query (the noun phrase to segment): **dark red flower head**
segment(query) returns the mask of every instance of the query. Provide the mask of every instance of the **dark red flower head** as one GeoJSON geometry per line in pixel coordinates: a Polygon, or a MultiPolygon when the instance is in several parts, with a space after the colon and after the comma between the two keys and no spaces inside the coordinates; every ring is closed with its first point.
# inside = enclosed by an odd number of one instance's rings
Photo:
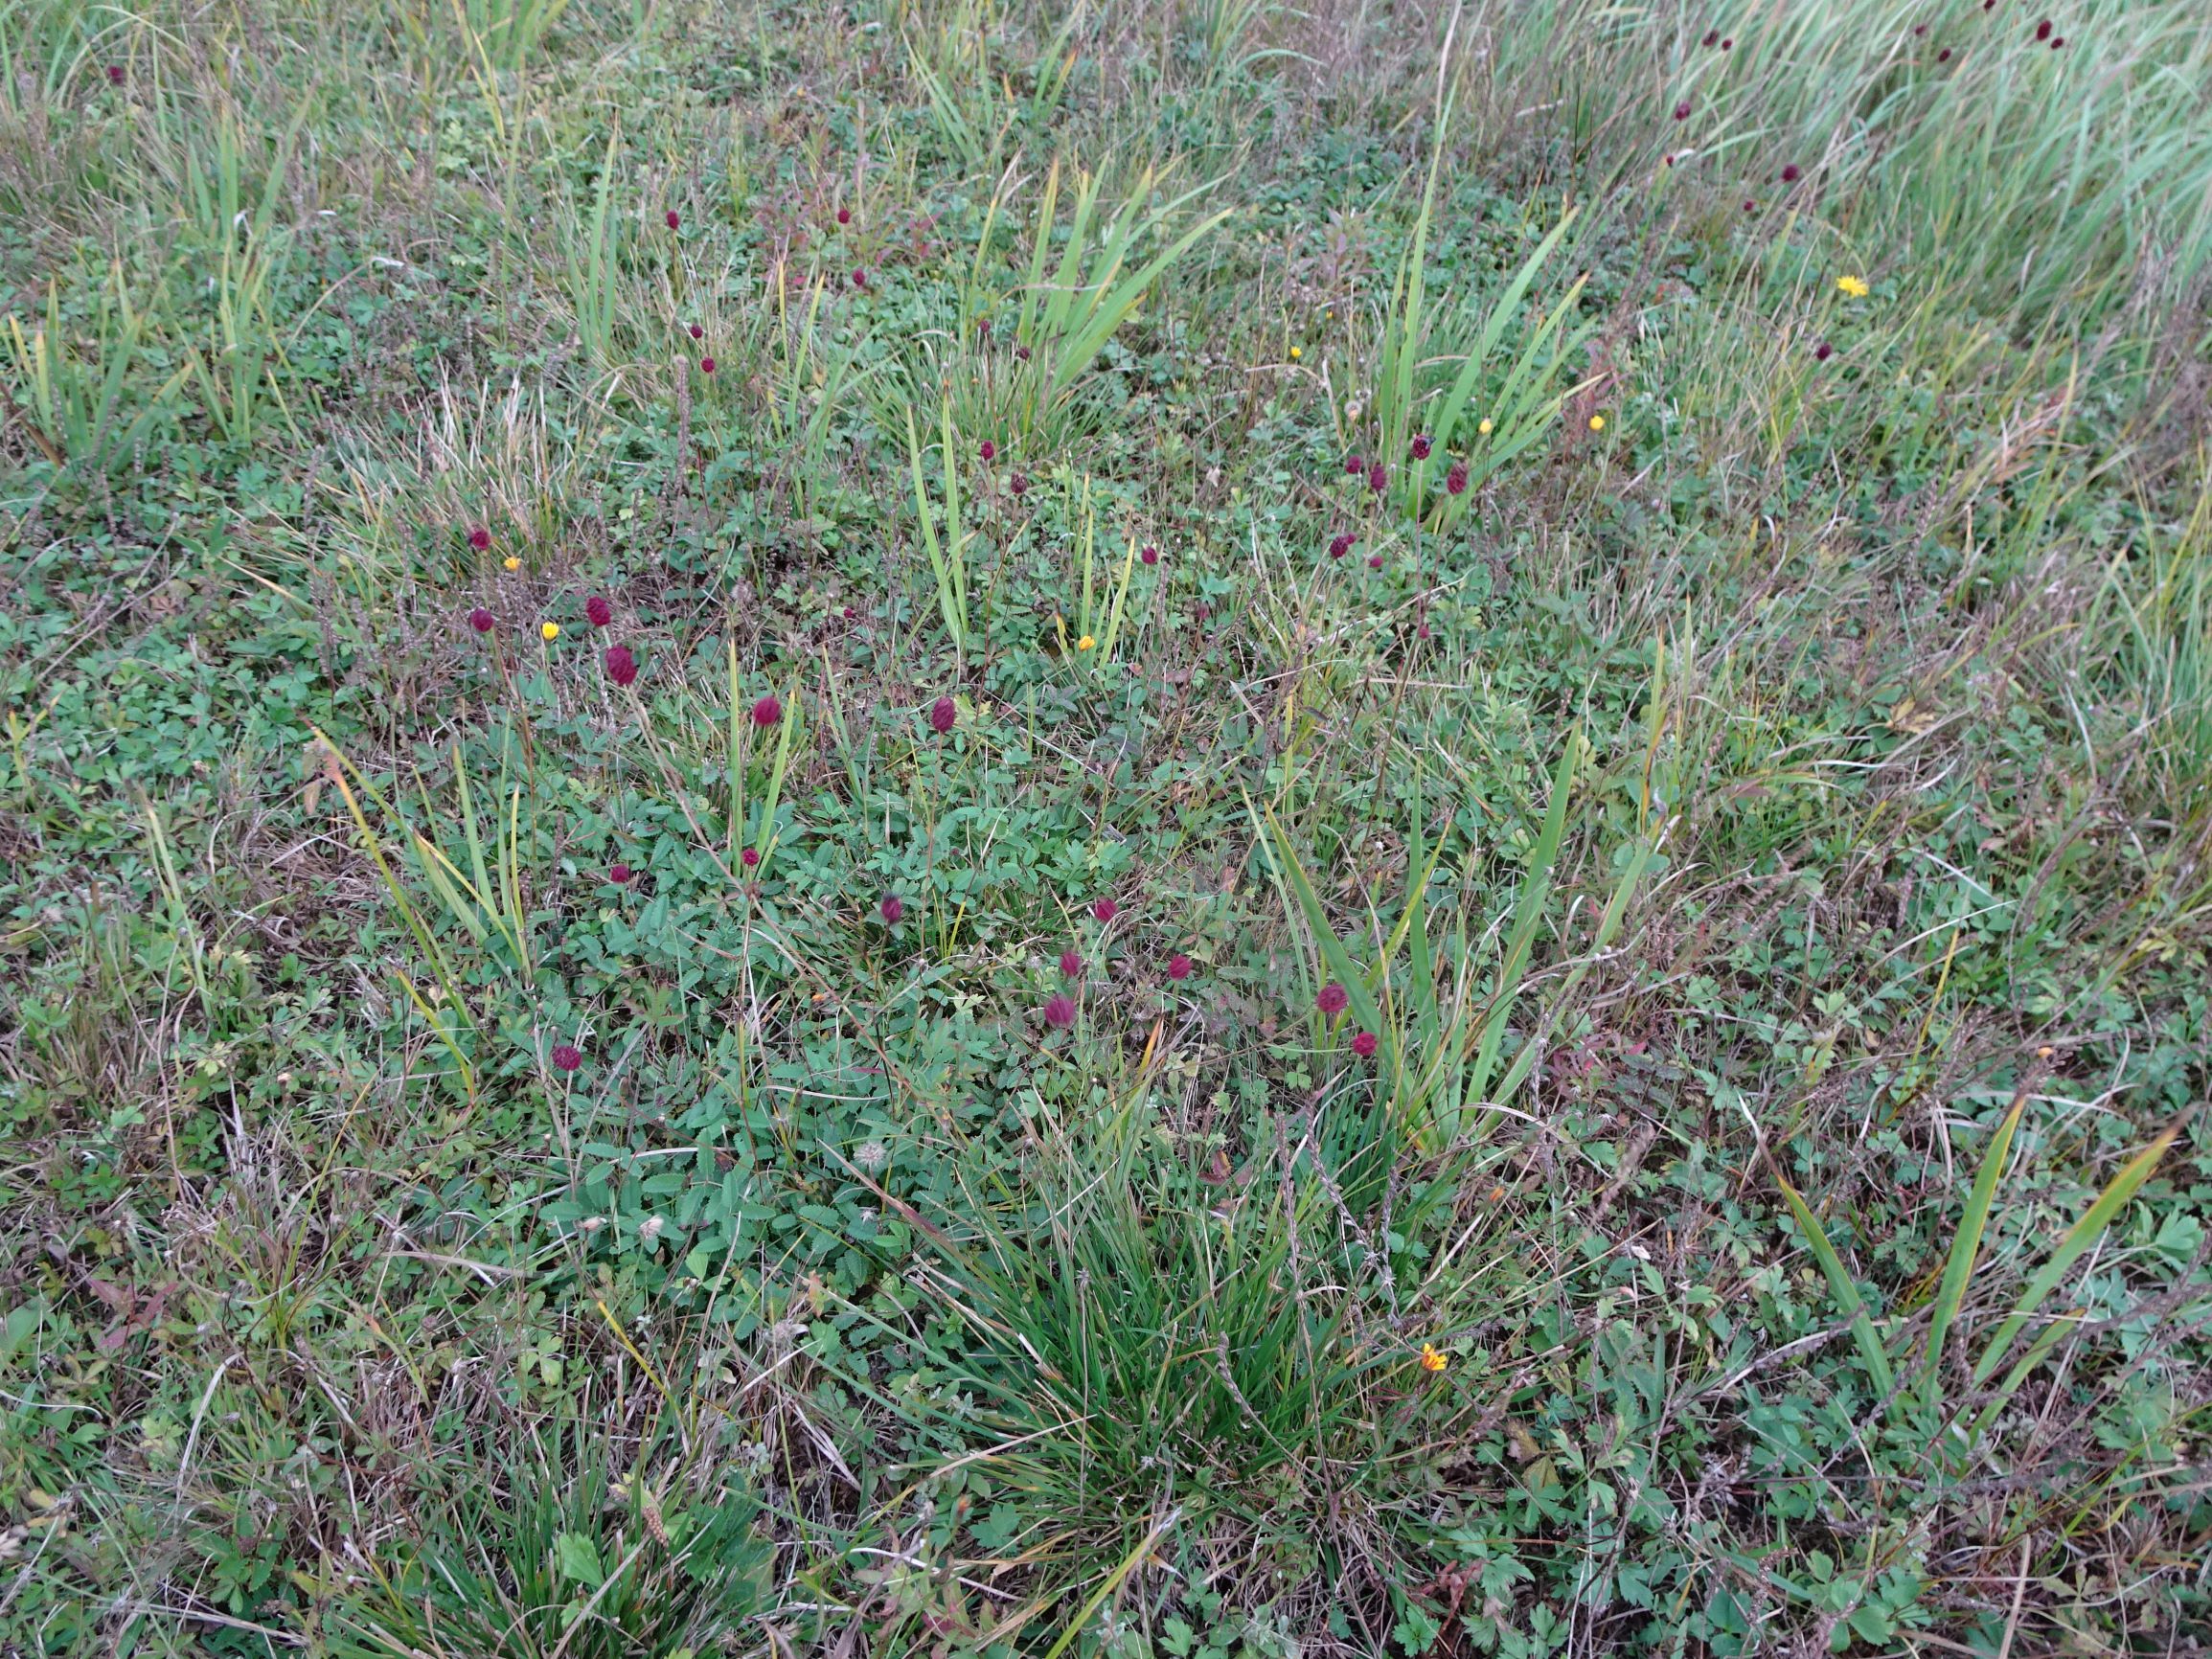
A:
{"type": "Polygon", "coordinates": [[[1386,486],[1387,476],[1385,466],[1381,460],[1378,459],[1371,464],[1367,475],[1367,485],[1371,491],[1380,493],[1386,486]]]}
{"type": "Polygon", "coordinates": [[[1019,361],[1026,362],[1032,359],[1032,351],[1028,345],[1017,343],[1015,348],[1015,356],[1019,361]]]}
{"type": "Polygon", "coordinates": [[[2050,48],[2055,51],[2062,49],[2065,44],[2065,38],[2062,35],[2054,35],[2050,41],[2050,48]]]}
{"type": "Polygon", "coordinates": [[[1674,111],[1674,119],[1678,122],[1688,119],[1692,111],[1692,104],[1687,101],[1682,101],[1676,105],[1674,111]]]}
{"type": "Polygon", "coordinates": [[[688,326],[691,339],[697,340],[703,338],[703,327],[696,322],[688,326]]]}
{"type": "Polygon", "coordinates": [[[1790,184],[1796,182],[1801,175],[1801,170],[1794,163],[1784,166],[1780,176],[1783,183],[1790,184]]]}
{"type": "Polygon", "coordinates": [[[1057,993],[1045,1003],[1043,1013],[1048,1026],[1058,1029],[1071,1029],[1076,1017],[1076,1007],[1072,999],[1063,993],[1057,993]]]}
{"type": "Polygon", "coordinates": [[[626,863],[616,862],[609,867],[608,875],[611,882],[617,885],[627,885],[632,877],[633,872],[626,863]]]}
{"type": "Polygon", "coordinates": [[[1381,554],[1378,553],[1370,556],[1368,562],[1369,567],[1373,570],[1379,571],[1382,569],[1384,564],[1384,558],[1381,554]]]}
{"type": "Polygon", "coordinates": [[[608,676],[617,686],[627,687],[635,681],[639,668],[628,647],[618,645],[608,648],[604,655],[604,666],[608,676]]]}
{"type": "Polygon", "coordinates": [[[1721,43],[1721,50],[1725,53],[1732,50],[1733,42],[1732,37],[1724,37],[1721,43]]]}
{"type": "Polygon", "coordinates": [[[1017,472],[1012,475],[1009,486],[1013,494],[1018,497],[1025,493],[1029,487],[1029,481],[1024,474],[1017,472]]]}
{"type": "Polygon", "coordinates": [[[1180,982],[1188,979],[1193,971],[1193,962],[1187,955],[1176,954],[1171,957],[1166,969],[1168,977],[1173,981],[1180,982]]]}
{"type": "Polygon", "coordinates": [[[1917,37],[1926,35],[1928,27],[1925,22],[1914,26],[1912,32],[1913,35],[1917,37]]]}
{"type": "Polygon", "coordinates": [[[1416,461],[1428,459],[1433,446],[1430,439],[1427,435],[1416,434],[1411,441],[1411,452],[1416,461]]]}
{"type": "Polygon", "coordinates": [[[996,449],[994,443],[988,439],[982,442],[979,450],[980,459],[987,465],[995,459],[996,449]]]}
{"type": "Polygon", "coordinates": [[[480,552],[487,550],[490,543],[490,535],[488,529],[480,525],[471,528],[467,534],[467,540],[471,549],[480,552]]]}
{"type": "Polygon", "coordinates": [[[852,285],[857,289],[864,289],[867,285],[867,276],[864,268],[855,268],[852,274],[852,285]]]}
{"type": "Polygon", "coordinates": [[[581,1066],[582,1059],[582,1052],[574,1045],[563,1043],[555,1047],[551,1054],[551,1061],[556,1068],[564,1073],[573,1073],[581,1066]]]}
{"type": "Polygon", "coordinates": [[[849,225],[852,217],[850,207],[840,206],[836,213],[836,221],[841,225],[849,225]]]}
{"type": "Polygon", "coordinates": [[[1743,211],[1747,214],[1751,214],[1757,212],[1757,205],[1755,200],[1747,198],[1743,203],[1743,211]]]}
{"type": "Polygon", "coordinates": [[[1721,36],[1717,30],[1708,31],[1702,41],[1703,47],[1710,48],[1717,44],[1721,36]]]}
{"type": "Polygon", "coordinates": [[[1463,461],[1456,461],[1448,471],[1447,480],[1447,489],[1448,493],[1455,496],[1464,493],[1468,486],[1469,474],[1467,464],[1463,461]]]}
{"type": "Polygon", "coordinates": [[[1085,966],[1083,956],[1078,950],[1071,948],[1062,952],[1059,960],[1059,968],[1063,977],[1070,980],[1078,980],[1083,977],[1085,966]]]}
{"type": "Polygon", "coordinates": [[[1325,985],[1318,993],[1316,1003],[1318,1010],[1326,1015],[1333,1016],[1341,1012],[1348,1005],[1348,995],[1342,985],[1333,981],[1325,985]]]}
{"type": "Polygon", "coordinates": [[[1365,459],[1361,456],[1355,454],[1347,457],[1345,464],[1345,470],[1347,475],[1356,476],[1363,472],[1365,468],[1365,459]]]}
{"type": "Polygon", "coordinates": [[[1826,361],[1833,353],[1833,346],[1829,342],[1822,340],[1814,347],[1813,354],[1818,361],[1826,361]]]}
{"type": "Polygon", "coordinates": [[[755,727],[765,729],[773,726],[782,718],[783,708],[779,698],[772,693],[763,696],[752,706],[750,717],[755,727]]]}
{"type": "Polygon", "coordinates": [[[119,85],[123,84],[125,78],[125,72],[124,66],[116,64],[108,66],[106,73],[108,79],[112,84],[119,85]]]}
{"type": "Polygon", "coordinates": [[[1431,629],[1428,624],[1424,621],[1417,625],[1416,635],[1418,639],[1425,641],[1432,637],[1431,629]]]}
{"type": "Polygon", "coordinates": [[[741,854],[741,861],[744,868],[751,869],[757,867],[760,862],[760,854],[756,848],[747,847],[743,849],[741,854]]]}
{"type": "Polygon", "coordinates": [[[587,600],[585,609],[587,619],[594,626],[604,627],[613,620],[610,602],[602,596],[594,595],[587,600]]]}
{"type": "Polygon", "coordinates": [[[1151,544],[1146,544],[1142,549],[1140,555],[1141,562],[1148,566],[1153,566],[1157,564],[1159,557],[1157,546],[1151,544]]]}
{"type": "Polygon", "coordinates": [[[665,222],[672,231],[677,229],[680,224],[680,216],[676,210],[671,209],[665,213],[665,222]]]}
{"type": "Polygon", "coordinates": [[[491,630],[495,624],[495,620],[491,612],[480,606],[469,611],[467,620],[472,628],[479,633],[486,633],[491,630]]]}
{"type": "Polygon", "coordinates": [[[2038,23],[2035,32],[2035,38],[2040,41],[2048,39],[2053,32],[2053,23],[2048,19],[2043,19],[2038,23]]]}
{"type": "Polygon", "coordinates": [[[949,733],[956,723],[957,714],[956,705],[950,696],[942,696],[933,703],[929,712],[929,723],[933,730],[941,735],[949,733]]]}
{"type": "Polygon", "coordinates": [[[1363,1031],[1355,1035],[1351,1044],[1354,1054],[1363,1059],[1373,1057],[1378,1047],[1378,1039],[1375,1034],[1363,1031]]]}
{"type": "Polygon", "coordinates": [[[1996,0],[1983,0],[1983,4],[1982,9],[1986,11],[1993,10],[1996,0]]]}
{"type": "Polygon", "coordinates": [[[1357,539],[1354,533],[1345,532],[1333,538],[1329,546],[1330,557],[1334,558],[1341,558],[1347,555],[1357,539]]]}
{"type": "Polygon", "coordinates": [[[1938,52],[1937,62],[1948,62],[1953,55],[1952,48],[1945,47],[1938,52]]]}
{"type": "Polygon", "coordinates": [[[886,895],[880,901],[878,908],[883,920],[888,924],[895,925],[902,919],[903,907],[901,899],[897,895],[886,895]]]}
{"type": "Polygon", "coordinates": [[[1112,898],[1102,898],[1096,900],[1091,908],[1094,918],[1102,924],[1110,923],[1118,913],[1118,908],[1112,898]]]}
{"type": "Polygon", "coordinates": [[[699,362],[699,369],[702,375],[712,375],[716,368],[716,359],[710,355],[702,357],[699,362]]]}

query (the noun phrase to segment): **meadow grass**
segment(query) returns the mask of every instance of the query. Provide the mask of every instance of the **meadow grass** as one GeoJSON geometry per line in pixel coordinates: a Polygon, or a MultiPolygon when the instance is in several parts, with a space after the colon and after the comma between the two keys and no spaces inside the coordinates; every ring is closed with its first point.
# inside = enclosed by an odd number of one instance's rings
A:
{"type": "Polygon", "coordinates": [[[847,8],[544,0],[116,9],[0,0],[0,1654],[1005,1656],[2177,1652],[2212,1635],[2205,1557],[2212,1257],[2201,1121],[2212,1054],[2212,29],[2179,0],[1757,6],[1702,14],[1571,0],[1405,7],[871,0],[847,8]]]}

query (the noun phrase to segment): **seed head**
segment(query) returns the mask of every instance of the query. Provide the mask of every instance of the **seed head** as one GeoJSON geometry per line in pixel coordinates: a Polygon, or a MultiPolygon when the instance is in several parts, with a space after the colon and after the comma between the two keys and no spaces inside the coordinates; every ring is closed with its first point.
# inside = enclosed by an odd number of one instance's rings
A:
{"type": "Polygon", "coordinates": [[[1341,558],[1347,555],[1357,539],[1354,533],[1346,532],[1338,534],[1331,542],[1329,548],[1330,557],[1334,558],[1341,558]]]}
{"type": "Polygon", "coordinates": [[[107,77],[111,84],[120,86],[125,82],[125,73],[124,66],[120,64],[109,65],[106,71],[107,77]]]}
{"type": "Polygon", "coordinates": [[[1347,457],[1345,464],[1345,470],[1347,475],[1356,476],[1363,472],[1365,468],[1365,459],[1361,456],[1356,454],[1347,457]]]}
{"type": "Polygon", "coordinates": [[[1355,1055],[1363,1059],[1372,1057],[1378,1049],[1378,1038],[1374,1033],[1363,1031],[1356,1034],[1352,1040],[1351,1047],[1355,1055]]]}
{"type": "Polygon", "coordinates": [[[841,205],[836,212],[836,220],[839,225],[849,225],[852,217],[851,208],[841,205]]]}
{"type": "Polygon", "coordinates": [[[1032,352],[1029,346],[1017,343],[1015,349],[1015,356],[1018,361],[1027,362],[1032,359],[1032,352]]]}
{"type": "Polygon", "coordinates": [[[1428,459],[1433,445],[1430,439],[1427,435],[1416,434],[1411,441],[1411,451],[1413,459],[1417,461],[1428,459]]]}
{"type": "Polygon", "coordinates": [[[1953,55],[1952,48],[1945,47],[1938,52],[1937,58],[1938,63],[1948,62],[1953,55]]]}
{"type": "Polygon", "coordinates": [[[1367,486],[1372,492],[1380,493],[1385,489],[1387,480],[1386,468],[1382,460],[1377,459],[1371,464],[1367,475],[1367,486]]]}
{"type": "Polygon", "coordinates": [[[1333,1016],[1343,1011],[1348,1005],[1348,994],[1341,984],[1333,981],[1324,985],[1316,997],[1316,1008],[1326,1015],[1333,1016]]]}
{"type": "Polygon", "coordinates": [[[2034,33],[2034,36],[2039,42],[2049,39],[2053,32],[2053,23],[2047,18],[2039,22],[2034,33]]]}
{"type": "Polygon", "coordinates": [[[741,855],[741,861],[743,867],[748,869],[756,868],[760,862],[760,854],[756,848],[747,847],[742,850],[741,855]]]}
{"type": "Polygon", "coordinates": [[[1091,907],[1094,919],[1102,924],[1110,923],[1118,913],[1118,907],[1111,898],[1101,897],[1091,907]]]}
{"type": "Polygon", "coordinates": [[[704,375],[712,375],[716,368],[716,359],[710,355],[701,357],[699,364],[700,373],[704,375]]]}
{"type": "Polygon", "coordinates": [[[691,339],[697,340],[703,338],[703,327],[696,322],[688,326],[691,339]]]}
{"type": "Polygon", "coordinates": [[[608,648],[604,655],[604,666],[608,676],[618,687],[627,687],[635,681],[639,668],[628,647],[618,645],[608,648]]]}
{"type": "Polygon", "coordinates": [[[956,705],[950,696],[941,696],[932,704],[928,714],[928,723],[937,734],[942,735],[949,733],[956,723],[957,714],[956,705]]]}
{"type": "Polygon", "coordinates": [[[995,460],[996,450],[994,443],[990,440],[984,440],[981,444],[979,450],[979,455],[982,462],[988,464],[995,460]]]}
{"type": "Polygon", "coordinates": [[[626,863],[616,862],[610,866],[608,873],[609,881],[617,885],[626,885],[631,880],[633,873],[626,863]]]}
{"type": "Polygon", "coordinates": [[[2064,48],[2065,43],[2065,37],[2055,35],[2050,39],[2050,48],[2055,51],[2064,48]]]}
{"type": "Polygon", "coordinates": [[[1823,340],[1816,344],[1813,350],[1813,355],[1817,361],[1825,361],[1833,354],[1833,346],[1827,341],[1823,340]]]}
{"type": "Polygon", "coordinates": [[[467,538],[470,549],[479,552],[487,551],[490,543],[490,534],[486,527],[480,525],[471,528],[467,533],[467,538]]]}
{"type": "Polygon", "coordinates": [[[1170,980],[1179,983],[1189,978],[1193,970],[1193,961],[1185,954],[1174,954],[1168,962],[1166,971],[1170,980]]]}
{"type": "MultiPolygon", "coordinates": [[[[1455,496],[1465,493],[1469,480],[1469,470],[1465,460],[1453,462],[1447,474],[1447,489],[1448,494],[1455,496]]],[[[1490,424],[1487,420],[1481,423],[1484,429],[1490,424]]]]}
{"type": "Polygon", "coordinates": [[[855,268],[852,274],[852,285],[856,289],[865,289],[867,285],[867,276],[864,268],[855,268]]]}
{"type": "Polygon", "coordinates": [[[1045,1003],[1043,1013],[1047,1026],[1063,1030],[1073,1027],[1076,1015],[1076,1007],[1072,999],[1063,993],[1057,993],[1045,1003]]]}
{"type": "Polygon", "coordinates": [[[1142,549],[1140,555],[1141,562],[1148,566],[1156,566],[1159,559],[1159,555],[1157,547],[1152,544],[1146,544],[1142,549]]]}
{"type": "Polygon", "coordinates": [[[1083,977],[1085,969],[1083,958],[1078,950],[1070,948],[1061,953],[1059,959],[1059,967],[1062,976],[1069,980],[1079,980],[1083,977]]]}
{"type": "Polygon", "coordinates": [[[1700,43],[1706,48],[1710,48],[1717,44],[1720,38],[1719,31],[1715,30],[1707,33],[1700,43]]]}
{"type": "Polygon", "coordinates": [[[1370,556],[1367,562],[1371,570],[1379,571],[1383,568],[1384,560],[1383,556],[1379,553],[1370,556]]]}
{"type": "Polygon", "coordinates": [[[903,907],[901,899],[897,895],[885,895],[878,905],[879,913],[886,924],[895,925],[902,919],[903,907]]]}
{"type": "Polygon", "coordinates": [[[591,625],[602,627],[606,626],[612,620],[611,604],[604,597],[594,595],[587,600],[585,607],[586,616],[591,625]]]}
{"type": "Polygon", "coordinates": [[[1789,164],[1782,169],[1780,176],[1783,183],[1790,184],[1796,182],[1801,175],[1801,170],[1794,164],[1789,164]]]}
{"type": "Polygon", "coordinates": [[[564,1073],[574,1073],[581,1065],[583,1058],[581,1052],[575,1045],[564,1043],[555,1046],[550,1057],[553,1066],[564,1073]]]}
{"type": "Polygon", "coordinates": [[[1686,121],[1692,112],[1692,104],[1687,101],[1682,101],[1676,105],[1674,111],[1674,119],[1677,122],[1686,121]]]}
{"type": "Polygon", "coordinates": [[[1011,477],[1009,487],[1013,494],[1017,498],[1026,493],[1029,487],[1029,481],[1024,474],[1017,472],[1011,477]]]}
{"type": "Polygon", "coordinates": [[[491,612],[480,606],[470,610],[467,619],[471,628],[480,633],[486,633],[491,630],[494,625],[495,620],[491,612]]]}
{"type": "Polygon", "coordinates": [[[750,716],[755,727],[764,729],[772,727],[782,718],[783,707],[779,698],[772,693],[760,697],[751,708],[750,716]]]}

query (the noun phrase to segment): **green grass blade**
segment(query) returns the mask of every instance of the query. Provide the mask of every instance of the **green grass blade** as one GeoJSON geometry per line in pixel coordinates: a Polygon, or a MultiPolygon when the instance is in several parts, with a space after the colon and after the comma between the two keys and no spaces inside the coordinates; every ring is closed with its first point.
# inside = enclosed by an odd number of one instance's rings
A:
{"type": "Polygon", "coordinates": [[[2084,1253],[2095,1242],[2155,1168],[2178,1134],[2181,1125],[2171,1125],[2126,1165],[2064,1237],[2056,1250],[2025,1288],[2011,1314],[1998,1329],[1974,1368],[1973,1381],[1979,1387],[2002,1361],[2019,1330],[2084,1253]]]}
{"type": "Polygon", "coordinates": [[[1852,1277],[1812,1213],[1792,1185],[1776,1169],[1775,1177],[1786,1202],[1828,1281],[1880,1394],[1885,1398],[1894,1391],[1895,1381],[1889,1359],[1852,1277]]]}
{"type": "Polygon", "coordinates": [[[2025,1104],[2025,1093],[2016,1098],[1993,1137],[1975,1179],[1932,1308],[1927,1346],[1926,1372],[1923,1384],[1927,1398],[1932,1403],[1938,1391],[1942,1350],[1965,1295],[1999,1178],[2025,1104]]]}

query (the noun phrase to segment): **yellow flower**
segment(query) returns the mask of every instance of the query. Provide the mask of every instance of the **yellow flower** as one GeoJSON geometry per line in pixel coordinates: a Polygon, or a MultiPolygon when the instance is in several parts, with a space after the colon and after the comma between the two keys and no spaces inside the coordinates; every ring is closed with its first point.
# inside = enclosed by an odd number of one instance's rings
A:
{"type": "Polygon", "coordinates": [[[1300,347],[1294,345],[1289,348],[1289,355],[1293,361],[1299,360],[1302,356],[1302,351],[1300,347]]]}
{"type": "Polygon", "coordinates": [[[1094,637],[1086,633],[1079,639],[1077,648],[1081,651],[1087,651],[1094,648],[1096,643],[1094,637]]]}
{"type": "Polygon", "coordinates": [[[1429,1343],[1424,1343],[1420,1358],[1421,1367],[1428,1373],[1435,1374],[1445,1372],[1448,1363],[1448,1356],[1429,1343]]]}
{"type": "Polygon", "coordinates": [[[541,625],[540,631],[541,637],[546,643],[557,639],[560,631],[559,625],[556,623],[548,621],[541,625]]]}
{"type": "Polygon", "coordinates": [[[512,572],[518,570],[520,565],[519,557],[510,556],[503,560],[503,566],[507,571],[512,572]]]}
{"type": "Polygon", "coordinates": [[[1494,428],[1494,422],[1488,418],[1484,418],[1478,423],[1477,430],[1479,435],[1486,436],[1490,435],[1494,428]]]}
{"type": "Polygon", "coordinates": [[[1871,291],[1864,280],[1855,275],[1846,275],[1838,278],[1836,284],[1837,288],[1845,294],[1855,298],[1865,298],[1871,291]]]}
{"type": "Polygon", "coordinates": [[[1604,430],[1606,423],[1605,416],[1600,415],[1593,415],[1588,421],[1589,429],[1594,432],[1600,432],[1604,430]]]}

